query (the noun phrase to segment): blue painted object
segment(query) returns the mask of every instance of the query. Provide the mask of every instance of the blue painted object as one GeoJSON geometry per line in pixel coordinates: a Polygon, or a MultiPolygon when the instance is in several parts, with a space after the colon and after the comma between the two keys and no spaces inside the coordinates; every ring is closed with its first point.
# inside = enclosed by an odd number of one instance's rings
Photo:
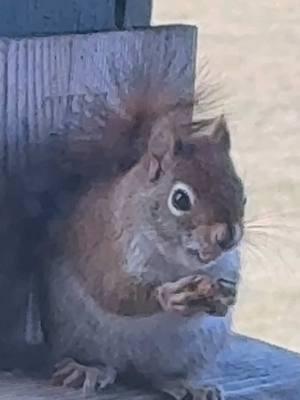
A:
{"type": "Polygon", "coordinates": [[[121,29],[136,26],[145,26],[149,25],[151,13],[152,0],[41,0],[0,0],[0,36],[14,37],[35,36],[72,33],[82,33],[103,31],[121,29]]]}

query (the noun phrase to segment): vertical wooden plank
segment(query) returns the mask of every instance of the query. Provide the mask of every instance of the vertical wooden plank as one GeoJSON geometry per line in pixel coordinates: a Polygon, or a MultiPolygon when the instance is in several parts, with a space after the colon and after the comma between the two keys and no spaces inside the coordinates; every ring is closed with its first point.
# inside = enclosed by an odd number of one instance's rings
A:
{"type": "MultiPolygon", "coordinates": [[[[8,64],[7,73],[7,104],[10,108],[10,112],[6,114],[7,126],[7,142],[8,148],[12,150],[12,152],[8,151],[8,162],[10,165],[10,155],[16,152],[18,144],[18,125],[17,121],[19,116],[17,114],[19,100],[18,93],[19,90],[18,83],[20,81],[19,70],[19,64],[18,60],[19,56],[19,42],[14,42],[8,47],[7,60],[7,66],[8,64]]],[[[17,163],[20,160],[16,160],[17,163]]]]}
{"type": "Polygon", "coordinates": [[[7,165],[7,157],[8,153],[7,144],[7,109],[8,77],[8,67],[7,57],[8,53],[8,43],[3,39],[0,43],[0,170],[2,173],[5,172],[5,168],[7,165]]]}
{"type": "Polygon", "coordinates": [[[117,28],[119,29],[123,29],[124,27],[125,16],[126,8],[126,0],[116,0],[115,7],[115,23],[117,28]]]}
{"type": "Polygon", "coordinates": [[[129,75],[134,75],[136,66],[140,65],[146,73],[156,77],[172,59],[170,72],[165,84],[177,85],[180,90],[193,90],[195,61],[196,37],[196,28],[189,26],[179,26],[144,30],[115,32],[79,35],[55,36],[16,40],[0,40],[0,153],[4,158],[3,165],[9,169],[17,163],[21,165],[26,161],[26,143],[43,140],[52,131],[60,128],[65,121],[70,105],[69,96],[73,98],[71,106],[80,109],[81,98],[91,92],[105,96],[112,102],[118,102],[116,87],[110,72],[111,65],[114,63],[119,82],[126,88],[132,83],[127,79],[129,75]],[[173,77],[188,64],[179,81],[174,82],[173,77]]]}
{"type": "Polygon", "coordinates": [[[150,25],[152,12],[152,6],[153,0],[126,0],[126,4],[124,20],[124,28],[137,27],[145,27],[150,25]]]}

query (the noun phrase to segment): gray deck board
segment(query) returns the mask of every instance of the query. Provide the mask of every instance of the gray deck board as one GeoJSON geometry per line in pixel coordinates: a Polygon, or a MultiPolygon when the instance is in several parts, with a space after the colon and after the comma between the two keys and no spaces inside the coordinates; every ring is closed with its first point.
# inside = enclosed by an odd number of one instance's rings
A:
{"type": "MultiPolygon", "coordinates": [[[[300,400],[300,355],[250,338],[236,336],[232,342],[231,346],[225,351],[216,376],[211,378],[211,382],[223,384],[227,400],[300,400]]],[[[51,387],[46,381],[37,381],[30,379],[18,378],[0,373],[0,398],[10,400],[20,399],[25,400],[79,400],[84,398],[80,391],[69,390],[51,387]]],[[[129,399],[136,400],[142,399],[147,400],[157,400],[163,398],[159,394],[133,390],[129,390],[119,387],[115,387],[96,395],[90,400],[109,400],[120,399],[125,400],[129,399]]]]}

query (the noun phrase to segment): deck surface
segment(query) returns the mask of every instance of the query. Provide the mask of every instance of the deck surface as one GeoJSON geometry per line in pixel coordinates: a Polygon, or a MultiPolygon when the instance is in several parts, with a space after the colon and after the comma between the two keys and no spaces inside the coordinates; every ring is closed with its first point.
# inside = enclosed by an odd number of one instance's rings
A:
{"type": "MultiPolygon", "coordinates": [[[[216,377],[212,377],[212,381],[223,385],[228,400],[299,400],[300,386],[300,354],[293,353],[249,338],[236,336],[224,356],[219,366],[220,371],[216,377]]],[[[16,400],[21,398],[23,400],[72,400],[79,400],[84,398],[81,392],[50,387],[47,382],[18,378],[2,374],[0,378],[0,399],[16,400]]],[[[96,395],[90,400],[111,400],[115,399],[130,400],[156,400],[164,398],[159,394],[127,389],[119,387],[115,387],[96,395]]]]}

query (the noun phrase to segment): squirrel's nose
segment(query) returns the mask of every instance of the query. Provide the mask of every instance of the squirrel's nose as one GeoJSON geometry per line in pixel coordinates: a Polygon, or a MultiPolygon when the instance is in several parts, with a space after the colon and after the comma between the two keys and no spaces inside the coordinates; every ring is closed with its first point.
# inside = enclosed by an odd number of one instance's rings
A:
{"type": "Polygon", "coordinates": [[[222,224],[222,227],[219,227],[214,233],[214,239],[215,241],[221,249],[221,250],[226,251],[231,249],[236,243],[236,227],[232,224],[228,223],[230,224],[222,224]]]}

